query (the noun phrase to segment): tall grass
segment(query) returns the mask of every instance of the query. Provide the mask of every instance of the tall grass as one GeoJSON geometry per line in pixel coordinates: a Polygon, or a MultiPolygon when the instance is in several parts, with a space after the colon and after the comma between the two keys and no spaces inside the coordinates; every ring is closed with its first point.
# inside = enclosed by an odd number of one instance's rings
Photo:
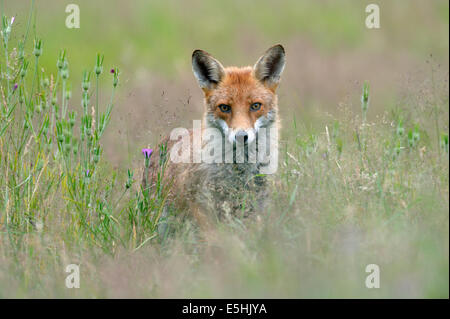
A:
{"type": "MultiPolygon", "coordinates": [[[[60,258],[54,249],[63,247],[73,249],[96,249],[113,255],[118,247],[136,248],[149,238],[154,238],[157,221],[154,217],[154,211],[159,211],[159,202],[151,201],[153,189],[132,188],[133,172],[119,172],[112,170],[103,157],[102,137],[107,129],[114,109],[114,94],[119,82],[119,68],[113,68],[105,73],[103,69],[103,55],[98,54],[93,69],[83,71],[81,87],[81,105],[77,107],[71,103],[72,93],[70,79],[69,53],[62,49],[56,62],[57,74],[48,74],[39,67],[40,58],[45,54],[45,41],[35,38],[32,52],[24,52],[26,37],[14,48],[10,46],[9,40],[16,24],[15,19],[2,16],[2,46],[4,54],[1,61],[0,166],[0,203],[1,210],[0,221],[2,258],[11,259],[19,263],[25,259],[44,258],[60,258]],[[101,82],[106,80],[111,82],[110,100],[105,106],[99,105],[99,98],[101,82]],[[51,247],[41,252],[34,244],[42,245],[48,235],[54,236],[50,243],[51,247]],[[90,83],[94,75],[95,81],[90,83]]],[[[28,282],[28,269],[19,267],[15,270],[22,273],[24,282],[28,282]]]]}
{"type": "MultiPolygon", "coordinates": [[[[285,119],[283,135],[280,145],[280,168],[272,184],[271,205],[261,215],[261,223],[236,222],[220,225],[218,236],[221,240],[210,246],[196,240],[193,225],[188,221],[177,225],[177,232],[160,245],[158,229],[168,189],[162,182],[165,164],[161,163],[156,185],[141,186],[135,179],[139,172],[114,170],[104,156],[102,139],[114,113],[114,92],[119,86],[119,69],[106,70],[102,54],[92,57],[92,67],[83,71],[70,69],[70,52],[62,50],[57,58],[57,74],[48,74],[39,67],[41,58],[46,54],[45,40],[35,39],[32,52],[25,52],[27,37],[14,48],[9,41],[15,25],[10,18],[2,17],[2,31],[0,149],[0,297],[444,297],[448,297],[448,175],[448,87],[432,84],[434,90],[410,92],[412,100],[420,93],[420,111],[405,105],[395,106],[373,122],[366,117],[372,96],[367,83],[363,87],[360,113],[354,114],[344,104],[338,118],[330,118],[323,130],[309,132],[298,119],[285,119]],[[81,289],[68,289],[64,287],[65,266],[72,263],[81,264],[81,289]],[[381,270],[381,289],[367,289],[364,285],[366,264],[377,263],[381,270]],[[111,82],[110,99],[106,105],[101,105],[101,83],[111,82]],[[72,104],[72,87],[81,86],[81,106],[72,104]],[[81,83],[71,85],[71,74],[80,73],[81,83]]],[[[149,158],[142,156],[143,168],[149,169],[149,158]]],[[[164,159],[167,150],[161,145],[160,158],[164,159]]]]}

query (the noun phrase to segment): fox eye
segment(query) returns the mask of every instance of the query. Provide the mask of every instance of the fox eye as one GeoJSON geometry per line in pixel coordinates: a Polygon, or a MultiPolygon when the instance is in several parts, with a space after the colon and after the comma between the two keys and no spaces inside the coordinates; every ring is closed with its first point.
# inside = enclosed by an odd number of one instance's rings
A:
{"type": "Polygon", "coordinates": [[[218,107],[222,112],[227,113],[231,112],[231,106],[224,104],[220,104],[218,107]]]}
{"type": "Polygon", "coordinates": [[[258,111],[261,107],[262,104],[258,102],[251,104],[250,109],[252,111],[258,111]]]}

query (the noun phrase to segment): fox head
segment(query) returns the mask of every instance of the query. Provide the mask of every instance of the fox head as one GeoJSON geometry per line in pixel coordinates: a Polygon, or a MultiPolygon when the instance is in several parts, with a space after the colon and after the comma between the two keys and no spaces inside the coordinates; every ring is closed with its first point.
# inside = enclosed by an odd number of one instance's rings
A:
{"type": "Polygon", "coordinates": [[[192,57],[192,65],[194,74],[200,87],[204,93],[206,108],[206,121],[208,125],[220,129],[230,143],[244,143],[249,144],[256,140],[259,128],[268,128],[276,121],[277,103],[276,89],[280,81],[280,77],[285,65],[285,51],[281,45],[275,45],[267,50],[264,55],[259,58],[253,67],[223,67],[221,63],[203,50],[194,50],[192,57]]]}

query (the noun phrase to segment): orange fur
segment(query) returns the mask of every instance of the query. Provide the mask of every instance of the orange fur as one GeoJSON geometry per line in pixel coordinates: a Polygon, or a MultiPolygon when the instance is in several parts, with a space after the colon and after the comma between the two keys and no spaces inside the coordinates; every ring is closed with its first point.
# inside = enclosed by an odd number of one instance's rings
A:
{"type": "MultiPolygon", "coordinates": [[[[204,93],[205,112],[202,128],[202,132],[209,126],[222,127],[224,136],[230,132],[247,131],[256,136],[260,127],[269,127],[278,129],[277,101],[276,90],[280,75],[284,67],[284,50],[282,46],[278,45],[269,49],[258,61],[254,67],[231,67],[223,68],[220,63],[206,52],[199,50],[193,52],[193,65],[194,73],[204,93]],[[231,108],[228,112],[224,112],[220,107],[223,103],[231,108]],[[260,103],[260,108],[256,110],[250,107],[255,103],[260,103]]],[[[198,224],[205,232],[209,232],[217,220],[238,214],[243,203],[239,202],[244,193],[252,194],[261,199],[267,198],[266,189],[266,180],[258,176],[259,168],[258,163],[195,163],[175,164],[169,160],[166,165],[162,183],[172,185],[167,199],[181,211],[185,211],[196,220],[198,224]],[[232,192],[236,192],[237,202],[232,192]]],[[[156,187],[156,171],[160,170],[158,152],[155,152],[148,175],[143,175],[143,186],[152,188],[156,187]]],[[[167,138],[162,143],[167,143],[168,153],[177,141],[171,141],[167,138]]],[[[191,152],[191,160],[193,152],[193,132],[190,130],[191,152]]],[[[237,143],[228,140],[225,136],[225,143],[237,143]]]]}

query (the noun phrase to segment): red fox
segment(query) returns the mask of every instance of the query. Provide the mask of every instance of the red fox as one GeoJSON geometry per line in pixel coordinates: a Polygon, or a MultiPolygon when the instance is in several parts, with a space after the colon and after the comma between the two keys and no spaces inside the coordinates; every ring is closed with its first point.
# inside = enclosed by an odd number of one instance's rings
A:
{"type": "MultiPolygon", "coordinates": [[[[210,161],[204,160],[209,156],[202,156],[200,161],[194,159],[199,153],[195,141],[188,144],[188,155],[183,164],[170,159],[179,151],[175,145],[181,141],[166,138],[164,142],[169,155],[164,171],[164,179],[171,185],[168,202],[174,203],[176,207],[194,217],[201,228],[207,228],[217,221],[233,218],[243,218],[251,216],[264,208],[268,196],[267,185],[267,173],[272,173],[276,170],[278,151],[278,136],[279,122],[276,90],[285,65],[285,49],[280,45],[275,45],[267,50],[257,61],[253,67],[223,67],[221,63],[203,50],[194,50],[192,57],[193,72],[204,95],[205,112],[201,126],[201,142],[197,144],[205,155],[205,146],[209,143],[206,154],[213,148],[215,152],[210,161]],[[218,132],[213,142],[206,133],[212,130],[218,132]]],[[[151,159],[150,169],[144,175],[143,183],[145,187],[154,187],[156,174],[150,173],[162,164],[157,155],[151,159]]],[[[189,140],[195,139],[195,130],[187,131],[189,140]]],[[[165,211],[160,222],[164,223],[165,211]]]]}

